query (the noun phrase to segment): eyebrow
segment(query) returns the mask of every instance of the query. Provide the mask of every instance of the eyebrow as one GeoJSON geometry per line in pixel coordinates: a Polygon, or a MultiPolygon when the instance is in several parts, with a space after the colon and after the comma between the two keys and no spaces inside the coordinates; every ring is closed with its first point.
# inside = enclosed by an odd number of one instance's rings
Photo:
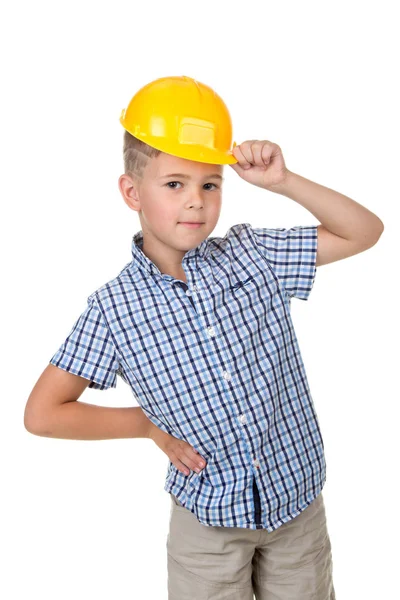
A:
{"type": "MultiPolygon", "coordinates": [[[[179,173],[175,173],[167,175],[161,177],[160,179],[163,179],[173,177],[178,177],[183,178],[190,179],[190,176],[185,174],[179,173]]],[[[216,178],[220,179],[222,182],[224,179],[220,174],[214,173],[216,174],[207,175],[204,177],[205,179],[216,178]]]]}

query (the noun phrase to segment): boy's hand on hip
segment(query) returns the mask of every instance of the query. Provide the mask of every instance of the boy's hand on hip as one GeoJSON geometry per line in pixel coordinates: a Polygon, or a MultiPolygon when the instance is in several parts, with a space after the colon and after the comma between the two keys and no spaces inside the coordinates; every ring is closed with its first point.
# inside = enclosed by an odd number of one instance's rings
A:
{"type": "Polygon", "coordinates": [[[153,424],[149,431],[149,438],[153,440],[162,451],[168,456],[170,461],[185,475],[189,475],[189,469],[196,471],[198,473],[206,466],[206,462],[190,444],[165,432],[153,424]]]}
{"type": "Polygon", "coordinates": [[[252,184],[267,190],[274,191],[273,186],[282,184],[286,179],[288,172],[284,160],[281,149],[277,144],[266,140],[249,140],[233,147],[232,153],[239,162],[228,165],[239,174],[241,178],[252,184]]]}

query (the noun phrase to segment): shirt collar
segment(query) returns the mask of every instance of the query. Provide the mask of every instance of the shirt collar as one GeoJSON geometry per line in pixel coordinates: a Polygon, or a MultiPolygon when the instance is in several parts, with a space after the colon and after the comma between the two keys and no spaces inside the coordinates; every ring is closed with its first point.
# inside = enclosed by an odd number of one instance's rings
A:
{"type": "MultiPolygon", "coordinates": [[[[142,230],[140,230],[133,235],[131,248],[134,264],[148,273],[153,275],[164,276],[159,269],[142,251],[143,241],[143,234],[142,230]]],[[[197,267],[197,259],[200,257],[205,258],[207,255],[208,238],[205,238],[198,246],[187,251],[182,260],[182,264],[191,260],[196,260],[196,269],[197,267]]]]}

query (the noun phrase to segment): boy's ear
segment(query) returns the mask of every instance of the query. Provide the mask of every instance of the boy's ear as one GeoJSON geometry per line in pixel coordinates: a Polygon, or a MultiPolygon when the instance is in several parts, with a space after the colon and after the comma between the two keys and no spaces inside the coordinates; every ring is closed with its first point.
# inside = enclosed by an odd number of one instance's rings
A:
{"type": "Polygon", "coordinates": [[[131,208],[136,211],[140,210],[139,181],[134,177],[130,175],[124,173],[119,177],[118,184],[119,189],[122,196],[126,204],[131,208]]]}

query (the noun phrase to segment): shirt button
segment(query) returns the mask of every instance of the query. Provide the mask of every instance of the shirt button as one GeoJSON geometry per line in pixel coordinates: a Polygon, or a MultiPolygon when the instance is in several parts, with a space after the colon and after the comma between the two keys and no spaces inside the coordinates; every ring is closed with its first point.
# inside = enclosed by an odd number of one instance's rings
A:
{"type": "Polygon", "coordinates": [[[260,463],[259,462],[256,458],[253,462],[253,465],[257,468],[261,467],[260,466],[260,463]]]}
{"type": "Polygon", "coordinates": [[[246,417],[245,415],[241,415],[240,414],[239,419],[242,424],[246,423],[246,417]]]}
{"type": "Polygon", "coordinates": [[[214,327],[210,326],[207,330],[210,337],[215,336],[215,331],[214,327]]]}
{"type": "Polygon", "coordinates": [[[223,373],[223,377],[227,380],[229,381],[231,379],[231,375],[226,371],[223,373]]]}
{"type": "Polygon", "coordinates": [[[191,295],[191,291],[189,290],[190,289],[186,290],[186,295],[189,296],[191,295]]]}

